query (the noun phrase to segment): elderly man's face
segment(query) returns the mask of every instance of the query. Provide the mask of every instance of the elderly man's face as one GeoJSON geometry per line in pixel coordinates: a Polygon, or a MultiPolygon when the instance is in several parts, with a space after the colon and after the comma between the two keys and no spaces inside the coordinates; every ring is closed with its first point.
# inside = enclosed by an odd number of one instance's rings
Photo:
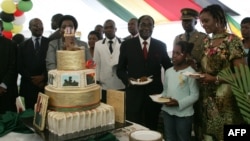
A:
{"type": "Polygon", "coordinates": [[[152,34],[154,26],[154,23],[151,17],[147,16],[145,17],[143,17],[140,22],[139,25],[139,33],[141,37],[145,40],[149,38],[152,34]]]}

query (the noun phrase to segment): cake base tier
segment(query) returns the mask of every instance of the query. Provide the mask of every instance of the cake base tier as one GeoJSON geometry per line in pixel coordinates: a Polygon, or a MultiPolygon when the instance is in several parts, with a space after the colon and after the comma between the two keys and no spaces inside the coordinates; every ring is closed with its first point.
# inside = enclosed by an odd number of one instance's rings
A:
{"type": "Polygon", "coordinates": [[[102,103],[97,108],[90,110],[79,112],[62,112],[48,111],[47,114],[47,123],[46,127],[52,132],[60,136],[63,135],[91,129],[99,127],[104,127],[110,125],[114,125],[115,121],[115,116],[114,109],[112,106],[102,103]]]}
{"type": "Polygon", "coordinates": [[[82,90],[75,91],[66,91],[60,90],[50,89],[50,87],[45,86],[45,94],[49,96],[48,109],[55,111],[69,112],[80,111],[88,110],[93,109],[99,106],[100,104],[100,87],[101,86],[97,85],[90,88],[82,90]]]}
{"type": "Polygon", "coordinates": [[[129,126],[133,125],[129,122],[122,123],[116,122],[115,123],[114,125],[110,125],[103,127],[99,127],[84,131],[81,131],[76,133],[59,136],[51,132],[47,129],[44,129],[44,131],[40,131],[35,128],[33,124],[33,118],[35,117],[30,117],[28,118],[22,118],[22,123],[31,130],[38,134],[44,141],[61,141],[70,140],[72,141],[79,140],[77,141],[81,140],[81,141],[90,139],[97,138],[111,131],[129,126]]]}

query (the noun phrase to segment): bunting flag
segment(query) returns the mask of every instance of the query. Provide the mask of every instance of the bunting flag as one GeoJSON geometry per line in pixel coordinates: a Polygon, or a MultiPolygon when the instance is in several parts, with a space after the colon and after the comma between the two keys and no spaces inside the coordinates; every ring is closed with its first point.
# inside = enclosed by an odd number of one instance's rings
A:
{"type": "Polygon", "coordinates": [[[217,4],[221,6],[224,10],[226,14],[226,17],[228,22],[228,26],[231,32],[238,36],[238,37],[242,38],[239,23],[236,22],[230,15],[234,16],[239,15],[239,14],[218,0],[163,0],[127,0],[129,1],[121,0],[98,0],[98,2],[108,9],[113,13],[122,19],[127,22],[132,18],[137,17],[148,14],[152,16],[154,18],[155,22],[156,25],[163,24],[173,21],[179,21],[181,16],[181,14],[180,10],[185,7],[186,8],[191,8],[201,12],[202,8],[212,4],[217,4]]]}
{"type": "Polygon", "coordinates": [[[166,23],[170,21],[170,20],[163,15],[155,9],[149,4],[143,0],[127,0],[129,1],[121,0],[115,0],[115,2],[116,2],[123,7],[124,7],[129,11],[135,15],[137,17],[139,17],[146,14],[150,14],[153,18],[154,16],[155,23],[160,24],[166,23]]]}
{"type": "Polygon", "coordinates": [[[99,2],[108,9],[116,15],[125,21],[129,21],[130,18],[137,17],[135,16],[129,11],[125,8],[120,5],[113,0],[98,0],[98,2],[99,2]]]}
{"type": "Polygon", "coordinates": [[[228,23],[229,28],[232,33],[236,35],[242,39],[241,31],[240,28],[240,24],[236,21],[228,14],[226,14],[226,16],[228,23]]]}
{"type": "Polygon", "coordinates": [[[135,17],[139,17],[143,15],[150,15],[154,18],[155,22],[156,25],[160,24],[164,24],[173,21],[179,21],[181,16],[181,12],[180,12],[182,8],[191,8],[196,10],[199,12],[202,8],[212,4],[218,4],[223,8],[225,12],[233,16],[238,15],[240,15],[238,13],[234,11],[218,0],[125,0],[96,0],[100,3],[106,8],[108,9],[117,16],[127,22],[132,18],[135,17]]]}
{"type": "Polygon", "coordinates": [[[143,0],[146,2],[163,15],[168,19],[171,21],[176,21],[180,20],[181,14],[181,12],[180,12],[182,8],[191,8],[196,10],[199,11],[203,8],[191,0],[143,0]]]}

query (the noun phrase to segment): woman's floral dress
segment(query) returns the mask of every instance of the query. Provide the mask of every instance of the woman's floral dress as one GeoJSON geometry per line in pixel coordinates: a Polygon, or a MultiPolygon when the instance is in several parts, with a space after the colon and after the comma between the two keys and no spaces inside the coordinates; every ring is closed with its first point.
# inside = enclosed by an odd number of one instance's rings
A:
{"type": "MultiPolygon", "coordinates": [[[[199,112],[201,117],[199,118],[200,120],[202,132],[207,135],[212,136],[213,140],[219,141],[223,140],[223,128],[225,124],[237,124],[244,123],[236,103],[236,101],[233,95],[229,84],[216,84],[210,83],[205,85],[201,85],[200,104],[199,112]]],[[[204,43],[204,53],[201,62],[202,69],[203,73],[207,73],[211,75],[216,76],[219,72],[225,68],[230,67],[232,63],[232,60],[236,58],[240,58],[244,56],[244,52],[242,42],[237,36],[227,33],[223,33],[225,34],[216,35],[211,40],[209,37],[205,38],[204,43]],[[212,41],[216,39],[222,41],[216,46],[212,46],[212,41]]]]}

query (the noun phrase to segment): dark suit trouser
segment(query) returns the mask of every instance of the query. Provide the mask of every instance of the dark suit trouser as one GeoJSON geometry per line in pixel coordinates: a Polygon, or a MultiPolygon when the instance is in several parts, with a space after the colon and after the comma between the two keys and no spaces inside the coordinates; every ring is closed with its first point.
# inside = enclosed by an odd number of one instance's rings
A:
{"type": "Polygon", "coordinates": [[[126,120],[128,120],[145,126],[152,130],[157,130],[159,115],[161,108],[162,105],[156,103],[151,100],[148,94],[146,94],[145,90],[138,87],[139,88],[131,89],[127,89],[126,92],[126,120]]]}
{"type": "Polygon", "coordinates": [[[34,109],[34,106],[37,101],[37,99],[39,92],[45,93],[44,92],[44,90],[39,88],[38,87],[33,85],[31,82],[27,81],[23,81],[25,80],[21,81],[20,88],[20,90],[19,95],[24,97],[25,101],[25,105],[26,109],[34,109]]]}

